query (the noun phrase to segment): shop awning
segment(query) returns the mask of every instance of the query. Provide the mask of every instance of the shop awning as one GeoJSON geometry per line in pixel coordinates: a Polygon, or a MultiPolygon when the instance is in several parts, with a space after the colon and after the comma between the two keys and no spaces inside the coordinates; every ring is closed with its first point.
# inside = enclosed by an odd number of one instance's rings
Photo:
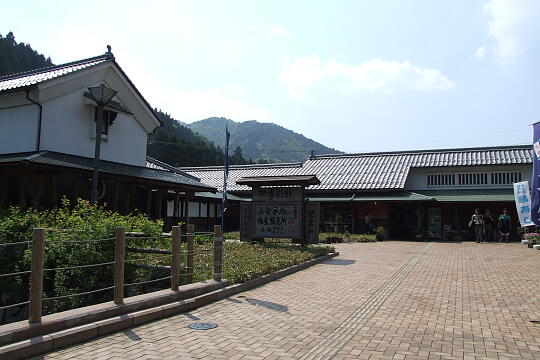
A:
{"type": "Polygon", "coordinates": [[[339,195],[331,194],[326,195],[320,194],[307,195],[307,200],[315,202],[363,202],[386,201],[433,201],[433,198],[413,192],[407,191],[394,191],[390,192],[370,192],[339,195]]]}
{"type": "Polygon", "coordinates": [[[393,191],[395,192],[367,193],[356,193],[353,199],[354,202],[384,201],[434,201],[431,197],[414,192],[406,191],[393,191]]]}
{"type": "Polygon", "coordinates": [[[420,191],[419,194],[430,197],[439,202],[513,202],[514,198],[513,189],[489,189],[467,190],[461,190],[457,189],[455,190],[440,190],[420,191]]]}
{"type": "Polygon", "coordinates": [[[325,195],[319,194],[315,194],[311,195],[307,194],[306,199],[312,202],[350,202],[352,199],[354,194],[337,195],[333,194],[325,195]]]}

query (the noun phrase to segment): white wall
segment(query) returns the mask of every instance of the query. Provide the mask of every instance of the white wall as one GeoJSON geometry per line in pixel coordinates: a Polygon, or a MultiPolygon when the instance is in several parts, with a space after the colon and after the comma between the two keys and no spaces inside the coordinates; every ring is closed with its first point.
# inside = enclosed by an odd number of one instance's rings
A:
{"type": "Polygon", "coordinates": [[[36,105],[32,104],[13,108],[1,109],[5,103],[0,100],[0,153],[7,153],[28,152],[36,150],[36,144],[38,128],[39,109],[36,105]]]}
{"type": "Polygon", "coordinates": [[[405,190],[420,190],[443,189],[492,188],[512,188],[512,185],[485,185],[463,186],[449,186],[427,187],[427,174],[459,173],[476,172],[493,172],[516,171],[521,171],[523,176],[522,181],[526,180],[531,181],[532,173],[532,164],[523,165],[519,164],[517,165],[504,165],[482,166],[467,166],[424,168],[412,168],[409,173],[405,186],[405,190]]]}
{"type": "MultiPolygon", "coordinates": [[[[93,158],[95,142],[94,138],[95,130],[94,114],[95,106],[86,104],[83,96],[84,88],[66,94],[62,96],[48,100],[43,103],[43,112],[41,150],[48,150],[93,158]]],[[[102,140],[101,151],[101,159],[141,166],[145,166],[146,158],[146,152],[147,134],[138,122],[130,115],[119,114],[110,129],[107,140],[102,140]]]]}

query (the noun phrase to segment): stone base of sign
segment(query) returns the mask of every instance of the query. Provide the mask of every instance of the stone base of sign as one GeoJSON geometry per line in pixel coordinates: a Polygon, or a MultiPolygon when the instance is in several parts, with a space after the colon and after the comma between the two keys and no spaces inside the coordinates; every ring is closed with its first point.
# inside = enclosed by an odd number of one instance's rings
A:
{"type": "MultiPolygon", "coordinates": [[[[296,265],[275,272],[243,283],[230,286],[226,286],[227,282],[225,281],[219,283],[214,281],[204,282],[204,284],[214,286],[214,290],[195,296],[191,298],[170,303],[97,321],[79,326],[72,327],[49,333],[45,335],[36,336],[0,347],[0,359],[22,359],[59,349],[63,347],[89,340],[93,338],[130,328],[148,322],[191,310],[257,287],[330,259],[340,254],[336,252],[296,265]]],[[[9,334],[2,332],[0,336],[5,343],[15,341],[8,339],[9,334]]],[[[8,326],[15,328],[13,324],[8,324],[0,327],[0,332],[8,326]]],[[[26,328],[34,326],[38,327],[42,324],[29,325],[25,321],[26,328]]],[[[200,285],[201,283],[186,285],[187,286],[200,285]]]]}
{"type": "Polygon", "coordinates": [[[528,245],[529,241],[528,243],[528,240],[522,240],[521,243],[523,245],[528,245]]]}

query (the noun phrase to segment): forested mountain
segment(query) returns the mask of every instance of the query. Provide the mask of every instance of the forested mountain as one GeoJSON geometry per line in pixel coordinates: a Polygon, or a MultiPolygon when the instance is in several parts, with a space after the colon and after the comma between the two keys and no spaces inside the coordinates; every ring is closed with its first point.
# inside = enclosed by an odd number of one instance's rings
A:
{"type": "Polygon", "coordinates": [[[46,58],[33,49],[29,44],[17,43],[13,33],[9,32],[4,38],[0,33],[0,76],[27,71],[48,66],[52,66],[53,64],[50,58],[46,58]]]}
{"type": "Polygon", "coordinates": [[[244,156],[258,161],[262,160],[270,162],[302,162],[306,160],[312,150],[317,154],[327,154],[340,153],[338,150],[332,149],[276,124],[268,123],[261,123],[256,121],[236,122],[223,118],[214,117],[192,123],[187,125],[193,130],[213,141],[214,144],[222,146],[224,142],[224,133],[225,121],[227,121],[229,131],[231,134],[230,143],[232,147],[240,146],[243,151],[244,156]]]}
{"type": "MultiPolygon", "coordinates": [[[[224,152],[219,146],[217,147],[211,142],[203,136],[194,132],[167,114],[159,110],[155,110],[163,123],[162,127],[156,129],[155,134],[149,136],[148,147],[148,155],[173,166],[198,166],[221,165],[224,163],[224,152]]],[[[230,151],[229,160],[230,164],[246,164],[251,162],[243,158],[241,149],[238,147],[230,151]]]]}

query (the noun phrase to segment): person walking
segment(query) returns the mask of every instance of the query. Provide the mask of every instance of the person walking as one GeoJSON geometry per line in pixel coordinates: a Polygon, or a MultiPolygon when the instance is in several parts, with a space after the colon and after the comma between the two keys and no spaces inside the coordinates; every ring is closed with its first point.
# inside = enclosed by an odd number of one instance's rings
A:
{"type": "Polygon", "coordinates": [[[480,243],[483,242],[484,228],[484,220],[483,216],[480,212],[480,209],[476,208],[474,212],[469,223],[469,226],[474,228],[474,232],[476,240],[476,243],[480,243]]]}
{"type": "Polygon", "coordinates": [[[500,215],[498,219],[498,225],[501,238],[498,241],[509,242],[509,236],[511,228],[511,219],[509,215],[506,213],[508,212],[506,208],[503,209],[503,214],[500,215]]]}
{"type": "Polygon", "coordinates": [[[492,242],[494,238],[494,225],[496,225],[496,221],[494,217],[491,213],[489,209],[487,209],[486,208],[484,218],[483,216],[485,227],[485,234],[484,238],[486,242],[492,242]]]}

